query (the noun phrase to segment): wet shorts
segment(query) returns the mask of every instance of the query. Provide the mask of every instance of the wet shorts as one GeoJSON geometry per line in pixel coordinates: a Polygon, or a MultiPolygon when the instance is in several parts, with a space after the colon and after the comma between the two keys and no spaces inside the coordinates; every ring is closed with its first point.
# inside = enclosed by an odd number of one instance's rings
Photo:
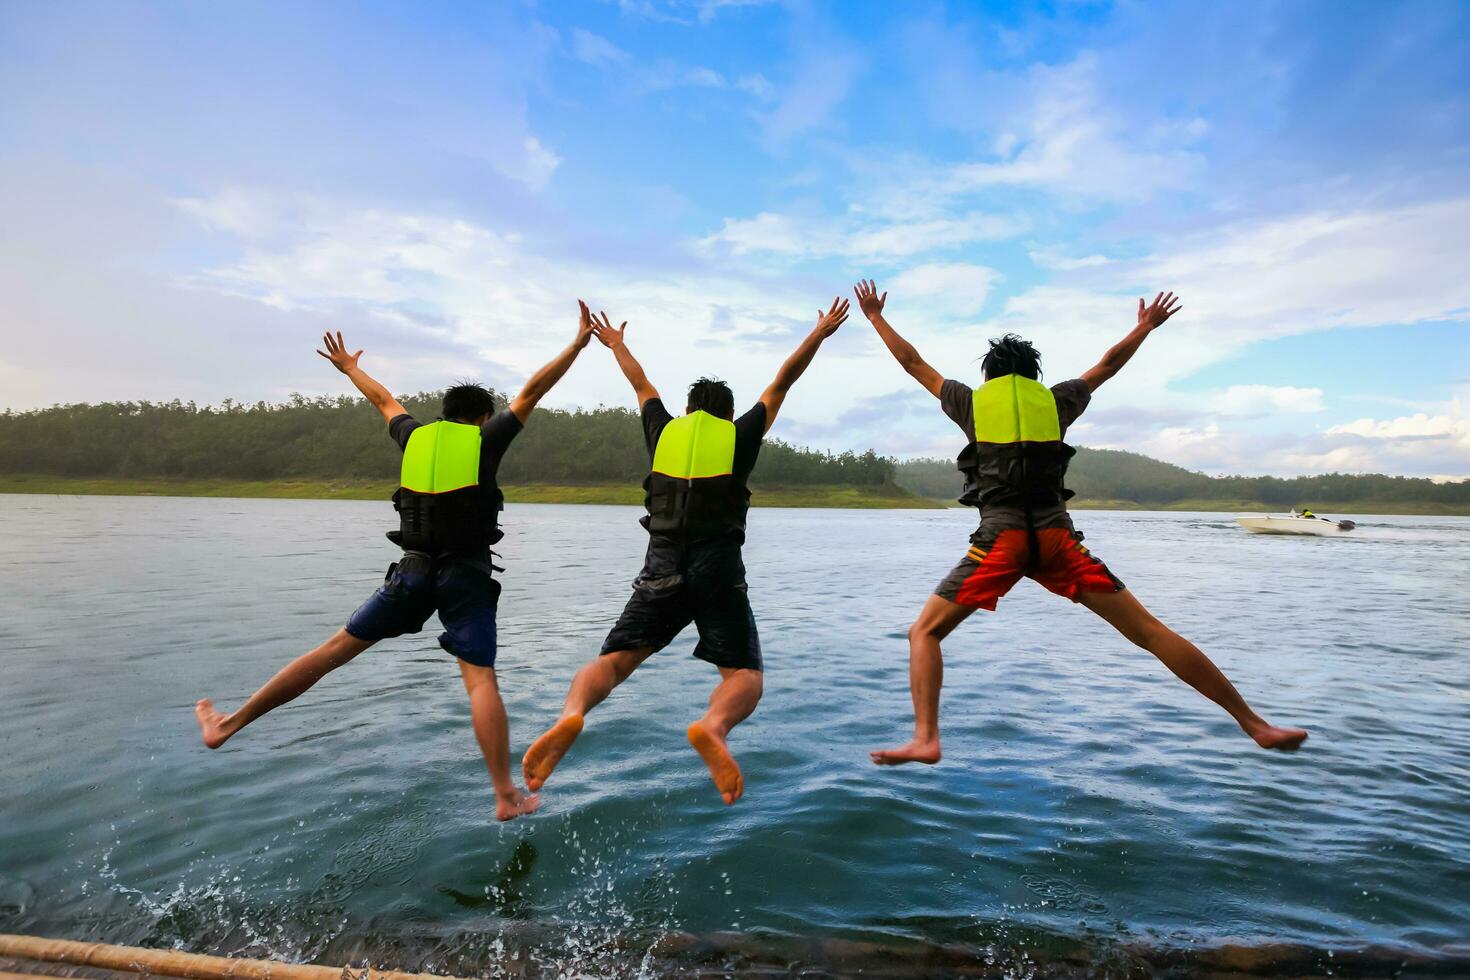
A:
{"type": "Polygon", "coordinates": [[[444,631],[438,639],[441,648],[470,664],[493,668],[496,656],[496,618],[500,585],[479,563],[449,560],[432,561],[408,556],[390,566],[383,585],[350,616],[345,628],[353,636],[368,643],[421,631],[431,614],[438,612],[444,631]]]}
{"type": "MultiPolygon", "coordinates": [[[[1023,577],[1028,575],[1026,568],[1030,550],[1026,530],[1006,530],[999,533],[988,549],[976,544],[936,588],[936,595],[958,604],[994,611],[998,601],[1023,577]]],[[[1036,532],[1041,552],[1039,561],[1030,576],[1050,591],[1074,601],[1083,593],[1122,591],[1125,585],[1081,544],[1081,537],[1071,528],[1044,528],[1036,532]]]]}
{"type": "Polygon", "coordinates": [[[602,654],[641,648],[663,649],[692,622],[698,630],[699,641],[692,655],[723,669],[763,669],[759,637],[748,598],[743,565],[739,553],[739,543],[711,542],[709,547],[696,547],[679,562],[678,571],[653,576],[648,564],[633,585],[633,593],[602,647],[602,654]]]}

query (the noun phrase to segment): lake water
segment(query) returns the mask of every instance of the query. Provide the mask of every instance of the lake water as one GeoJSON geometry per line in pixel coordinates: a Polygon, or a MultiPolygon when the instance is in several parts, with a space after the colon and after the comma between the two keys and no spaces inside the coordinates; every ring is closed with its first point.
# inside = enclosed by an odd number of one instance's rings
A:
{"type": "MultiPolygon", "coordinates": [[[[1470,519],[1368,518],[1346,539],[1248,536],[1222,514],[1079,513],[1089,544],[1155,613],[1210,652],[1262,715],[1312,731],[1297,755],[1260,752],[1228,718],[1084,611],[1024,581],[995,615],[977,614],[946,644],[945,761],[936,768],[874,769],[866,751],[905,740],[910,727],[904,631],[930,590],[965,550],[973,518],[965,512],[754,510],[746,561],[768,669],[765,703],[731,741],[745,772],[746,798],[727,810],[682,732],[701,711],[715,672],[691,658],[692,632],[658,656],[596,712],[532,818],[498,826],[457,670],[429,633],[385,642],[213,754],[200,747],[191,705],[205,694],[232,708],[281,664],[331,633],[379,581],[394,552],[381,535],[392,514],[386,503],[0,496],[0,746],[0,931],[487,976],[506,969],[537,975],[910,973],[1130,976],[1241,968],[1447,975],[1470,965],[1470,519]]],[[[507,512],[499,664],[516,757],[555,716],[573,670],[594,653],[625,599],[645,541],[634,508],[515,505],[507,512]]]]}

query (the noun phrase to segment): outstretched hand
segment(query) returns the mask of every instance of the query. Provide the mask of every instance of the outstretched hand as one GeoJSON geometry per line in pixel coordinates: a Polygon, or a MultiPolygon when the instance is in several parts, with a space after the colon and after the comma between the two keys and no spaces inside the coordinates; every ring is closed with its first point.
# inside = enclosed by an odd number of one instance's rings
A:
{"type": "Polygon", "coordinates": [[[882,314],[887,295],[886,290],[880,297],[877,292],[874,280],[860,280],[855,287],[855,293],[862,313],[869,319],[882,314]]]}
{"type": "Polygon", "coordinates": [[[342,334],[339,330],[334,337],[330,332],[324,334],[324,340],[327,351],[317,349],[317,353],[328,360],[341,372],[346,374],[356,367],[358,360],[363,353],[362,349],[348,355],[342,334]]]}
{"type": "Polygon", "coordinates": [[[830,337],[845,321],[848,315],[849,307],[848,301],[840,298],[834,298],[832,306],[825,312],[818,308],[818,319],[813,331],[820,334],[823,338],[830,337]]]}
{"type": "MultiPolygon", "coordinates": [[[[613,328],[606,313],[600,312],[601,320],[596,316],[590,316],[590,328],[592,332],[602,344],[610,349],[616,348],[622,344],[627,324],[624,320],[617,329],[613,328]]],[[[583,303],[583,311],[588,310],[583,303]]]]}
{"type": "Polygon", "coordinates": [[[577,350],[585,349],[590,341],[594,331],[594,320],[585,302],[579,299],[579,320],[577,332],[573,344],[577,350]]]}
{"type": "Polygon", "coordinates": [[[1145,299],[1139,298],[1138,325],[1151,330],[1160,326],[1182,308],[1180,301],[1172,292],[1158,294],[1152,304],[1145,306],[1145,299]]]}

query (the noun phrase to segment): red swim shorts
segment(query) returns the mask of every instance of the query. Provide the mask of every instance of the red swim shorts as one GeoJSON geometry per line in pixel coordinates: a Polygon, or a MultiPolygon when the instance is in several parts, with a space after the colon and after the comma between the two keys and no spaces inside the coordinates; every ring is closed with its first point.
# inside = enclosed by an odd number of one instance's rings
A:
{"type": "MultiPolygon", "coordinates": [[[[951,602],[994,611],[998,602],[1027,572],[1026,568],[1030,550],[1026,530],[1001,531],[987,550],[975,544],[936,589],[936,594],[951,602]]],[[[1049,528],[1036,531],[1040,550],[1039,561],[1030,576],[1051,592],[1075,601],[1081,593],[1122,591],[1124,584],[1081,543],[1079,536],[1069,528],[1049,528]]]]}

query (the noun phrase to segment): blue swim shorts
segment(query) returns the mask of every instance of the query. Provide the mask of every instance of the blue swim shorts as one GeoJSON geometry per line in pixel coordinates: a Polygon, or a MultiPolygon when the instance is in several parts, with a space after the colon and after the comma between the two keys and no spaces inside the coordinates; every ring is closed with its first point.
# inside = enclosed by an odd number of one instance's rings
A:
{"type": "Polygon", "coordinates": [[[383,585],[350,616],[345,628],[353,636],[368,643],[422,631],[429,617],[437,611],[444,631],[437,640],[444,650],[473,665],[493,668],[496,657],[496,619],[500,586],[482,562],[450,558],[430,559],[413,554],[390,566],[383,585]]]}

